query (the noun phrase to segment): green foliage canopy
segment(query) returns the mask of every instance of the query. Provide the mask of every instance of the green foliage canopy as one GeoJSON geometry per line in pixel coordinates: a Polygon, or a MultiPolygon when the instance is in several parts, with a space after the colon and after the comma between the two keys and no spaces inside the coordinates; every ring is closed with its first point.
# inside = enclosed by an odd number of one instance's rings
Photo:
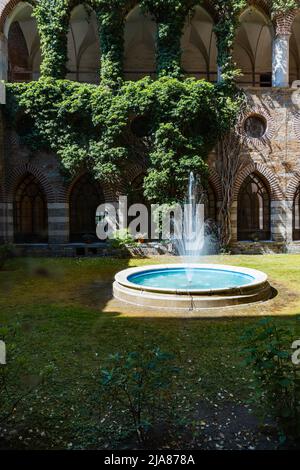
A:
{"type": "Polygon", "coordinates": [[[136,158],[142,158],[135,154],[132,142],[144,143],[146,164],[148,168],[148,174],[145,181],[145,194],[150,202],[168,202],[182,199],[190,170],[199,175],[206,175],[206,155],[214,145],[219,135],[229,129],[238,111],[239,101],[236,96],[229,95],[225,84],[214,85],[203,80],[188,79],[183,81],[170,77],[163,77],[155,81],[148,78],[135,82],[124,82],[117,91],[102,85],[98,86],[48,78],[29,83],[8,84],[8,107],[10,120],[20,133],[23,143],[35,150],[44,149],[54,151],[61,159],[63,165],[72,175],[82,166],[90,168],[98,179],[113,187],[119,181],[126,178],[126,169],[129,163],[138,163],[136,158]],[[146,135],[138,137],[134,136],[132,130],[132,121],[138,117],[144,117],[150,125],[146,135]]]}
{"type": "Polygon", "coordinates": [[[141,0],[139,4],[144,12],[150,14],[157,23],[157,64],[158,80],[154,81],[148,78],[135,82],[124,82],[122,77],[124,45],[124,27],[126,15],[138,3],[133,0],[38,0],[32,1],[41,41],[42,59],[41,80],[27,84],[8,84],[8,112],[24,143],[34,150],[43,149],[54,151],[60,158],[63,166],[71,175],[83,166],[89,168],[101,181],[114,187],[121,179],[126,180],[126,169],[130,163],[140,163],[148,169],[144,185],[145,195],[150,202],[171,203],[182,199],[190,170],[204,179],[207,173],[206,157],[222,134],[230,129],[239,111],[238,93],[234,85],[235,68],[231,54],[239,14],[246,5],[246,0],[215,0],[216,23],[215,28],[218,45],[218,63],[222,70],[223,82],[215,85],[202,80],[188,79],[184,80],[181,68],[181,51],[180,42],[186,18],[193,13],[193,8],[202,2],[198,0],[141,0]],[[67,58],[67,36],[72,8],[82,3],[89,14],[93,10],[97,16],[101,49],[101,82],[99,86],[65,81],[67,58]],[[132,122],[139,117],[146,120],[148,129],[147,134],[137,137],[132,131],[132,122]]]}

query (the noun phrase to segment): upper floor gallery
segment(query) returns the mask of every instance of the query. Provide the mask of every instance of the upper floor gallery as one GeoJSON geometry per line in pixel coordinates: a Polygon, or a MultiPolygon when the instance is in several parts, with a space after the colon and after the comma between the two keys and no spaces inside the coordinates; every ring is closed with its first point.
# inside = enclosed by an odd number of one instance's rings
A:
{"type": "MultiPolygon", "coordinates": [[[[254,87],[288,86],[295,80],[300,79],[300,11],[294,12],[288,24],[276,26],[261,1],[251,1],[240,14],[233,47],[233,58],[241,74],[237,80],[240,85],[254,87]]],[[[40,37],[32,5],[26,2],[15,0],[5,0],[0,3],[0,21],[1,27],[0,50],[0,78],[12,82],[36,80],[40,77],[41,57],[40,37]]],[[[215,19],[207,1],[201,6],[197,6],[190,11],[186,18],[180,41],[181,63],[182,70],[185,75],[214,82],[218,80],[217,51],[217,42],[214,30],[215,19]]],[[[71,10],[67,40],[67,51],[66,78],[80,82],[99,83],[102,58],[99,21],[95,12],[86,8],[82,3],[71,10]]],[[[136,80],[149,75],[154,78],[156,74],[157,42],[157,23],[151,15],[143,11],[138,3],[125,15],[124,37],[123,72],[125,80],[136,80]]]]}

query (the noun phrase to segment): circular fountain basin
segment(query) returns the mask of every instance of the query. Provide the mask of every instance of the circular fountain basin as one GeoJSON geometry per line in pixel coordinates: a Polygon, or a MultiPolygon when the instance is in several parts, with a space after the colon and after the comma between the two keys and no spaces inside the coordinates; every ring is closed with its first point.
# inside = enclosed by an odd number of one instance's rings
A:
{"type": "Polygon", "coordinates": [[[253,269],[213,264],[176,264],[172,265],[158,265],[127,269],[118,273],[115,277],[113,288],[115,298],[122,301],[139,306],[173,310],[183,309],[194,310],[211,308],[226,307],[268,300],[271,296],[271,288],[265,273],[253,269]]]}

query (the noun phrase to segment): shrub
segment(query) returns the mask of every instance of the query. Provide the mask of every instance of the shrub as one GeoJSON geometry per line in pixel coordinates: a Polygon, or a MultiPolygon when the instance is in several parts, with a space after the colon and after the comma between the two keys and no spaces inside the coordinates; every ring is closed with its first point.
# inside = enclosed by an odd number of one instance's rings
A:
{"type": "Polygon", "coordinates": [[[172,385],[174,373],[178,371],[173,364],[173,356],[163,352],[158,347],[153,349],[146,349],[141,352],[131,352],[126,355],[117,354],[110,356],[107,367],[101,369],[102,380],[101,382],[104,392],[109,394],[109,399],[122,406],[122,412],[126,411],[129,415],[132,424],[132,428],[135,432],[140,443],[146,442],[147,432],[154,425],[158,418],[161,420],[163,416],[166,416],[166,410],[172,399],[172,385]]]}
{"type": "Polygon", "coordinates": [[[74,176],[83,166],[91,171],[96,178],[113,190],[123,181],[128,180],[128,165],[137,164],[147,167],[148,171],[143,184],[144,195],[149,202],[158,203],[170,203],[183,200],[186,190],[189,173],[193,171],[205,183],[208,175],[207,156],[214,147],[220,136],[227,132],[235,121],[240,108],[241,92],[224,84],[214,85],[203,80],[188,79],[182,80],[165,76],[155,81],[147,77],[136,82],[130,81],[124,82],[118,90],[113,91],[102,84],[98,86],[66,80],[57,80],[50,78],[42,78],[36,82],[7,84],[7,104],[5,108],[10,125],[19,130],[21,142],[32,150],[50,150],[55,152],[61,161],[63,172],[69,177],[74,176]],[[147,121],[147,135],[140,137],[135,136],[131,128],[132,120],[143,118],[147,121]],[[30,126],[21,125],[23,120],[30,121],[30,126]]]}
{"type": "Polygon", "coordinates": [[[130,232],[126,229],[122,229],[114,232],[113,238],[110,242],[110,246],[115,249],[119,249],[126,248],[127,245],[133,245],[136,243],[130,232]]]}
{"type": "Polygon", "coordinates": [[[291,356],[291,346],[295,338],[289,330],[279,327],[272,321],[265,319],[255,327],[247,330],[242,339],[245,344],[242,352],[245,358],[244,365],[253,367],[253,380],[251,384],[251,400],[259,409],[263,417],[267,414],[276,420],[279,428],[280,436],[280,442],[283,444],[286,440],[294,442],[299,442],[300,438],[300,370],[293,364],[291,356]]]}

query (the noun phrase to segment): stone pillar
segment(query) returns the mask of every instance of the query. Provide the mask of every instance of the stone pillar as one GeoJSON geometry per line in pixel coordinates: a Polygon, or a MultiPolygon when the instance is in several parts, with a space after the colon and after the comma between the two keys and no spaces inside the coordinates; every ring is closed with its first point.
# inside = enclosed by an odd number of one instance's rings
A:
{"type": "Polygon", "coordinates": [[[283,242],[287,240],[286,219],[287,209],[286,200],[280,201],[271,201],[271,241],[283,242]]]}
{"type": "Polygon", "coordinates": [[[124,16],[119,8],[112,8],[109,1],[106,6],[103,2],[103,7],[96,11],[100,36],[101,62],[101,66],[99,63],[101,81],[102,83],[114,88],[120,84],[123,77],[124,45],[124,31],[125,23],[124,16]]]}
{"type": "Polygon", "coordinates": [[[69,242],[69,204],[63,203],[48,203],[48,240],[49,244],[63,244],[69,242]]]}
{"type": "Polygon", "coordinates": [[[272,62],[272,87],[289,87],[289,47],[290,33],[281,33],[276,35],[273,41],[272,62]]]}
{"type": "Polygon", "coordinates": [[[8,55],[7,40],[4,34],[2,34],[4,33],[0,34],[0,80],[4,80],[7,81],[8,77],[8,55]]]}
{"type": "Polygon", "coordinates": [[[13,204],[11,203],[0,203],[0,242],[7,243],[13,243],[14,239],[14,232],[13,209],[13,204]]]}
{"type": "Polygon", "coordinates": [[[238,202],[236,201],[234,201],[231,208],[231,225],[232,235],[231,242],[236,242],[238,237],[237,236],[237,212],[238,202]]]}
{"type": "Polygon", "coordinates": [[[293,201],[289,201],[289,200],[285,202],[286,210],[286,220],[285,218],[286,224],[286,239],[287,243],[291,243],[293,240],[293,201]]]}
{"type": "Polygon", "coordinates": [[[172,76],[178,78],[182,74],[181,65],[181,43],[180,45],[182,30],[181,28],[175,28],[173,22],[158,21],[157,28],[157,36],[156,40],[157,48],[157,54],[156,58],[157,72],[157,76],[172,76]]]}

